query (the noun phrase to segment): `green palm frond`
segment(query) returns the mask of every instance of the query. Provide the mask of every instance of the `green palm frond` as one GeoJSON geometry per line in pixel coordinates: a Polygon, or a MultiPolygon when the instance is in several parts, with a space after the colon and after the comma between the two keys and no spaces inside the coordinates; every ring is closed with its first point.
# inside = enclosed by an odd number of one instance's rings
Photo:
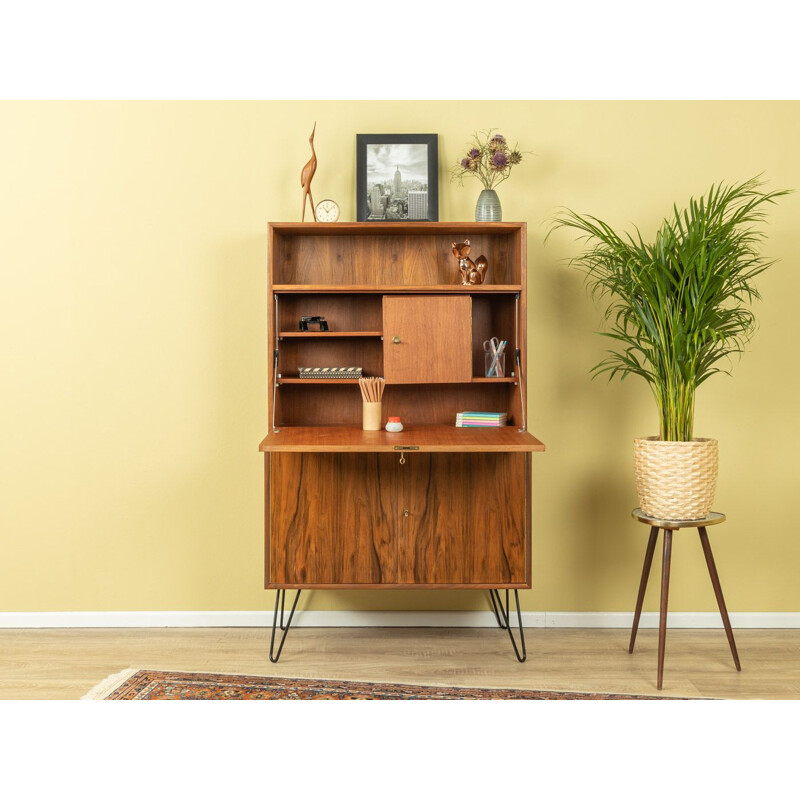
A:
{"type": "Polygon", "coordinates": [[[755,329],[755,316],[747,306],[761,297],[752,281],[774,263],[758,253],[765,237],[758,227],[766,218],[766,207],[791,190],[763,192],[760,176],[738,184],[714,184],[703,197],[691,198],[685,210],[674,204],[671,216],[663,220],[653,242],[645,242],[639,230],[621,235],[600,219],[567,209],[554,218],[548,237],[558,228],[573,229],[587,249],[569,263],[584,270],[593,300],[606,303],[604,318],[609,330],[601,332],[617,344],[592,371],[594,376],[606,374],[609,379],[636,374],[647,380],[659,408],[661,439],[688,441],[693,435],[695,389],[713,375],[727,371],[719,362],[743,351],[755,329]]]}

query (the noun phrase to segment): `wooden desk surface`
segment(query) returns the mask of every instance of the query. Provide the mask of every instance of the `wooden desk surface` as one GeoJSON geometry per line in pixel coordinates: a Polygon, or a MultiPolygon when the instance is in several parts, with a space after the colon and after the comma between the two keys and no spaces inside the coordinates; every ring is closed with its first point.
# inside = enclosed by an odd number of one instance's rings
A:
{"type": "Polygon", "coordinates": [[[393,452],[399,447],[417,448],[421,452],[544,452],[545,445],[528,432],[520,433],[516,427],[511,426],[499,428],[462,428],[441,425],[437,426],[406,426],[402,432],[370,431],[347,427],[290,427],[282,429],[279,433],[271,433],[260,443],[259,450],[266,452],[282,451],[287,452],[393,452]]]}

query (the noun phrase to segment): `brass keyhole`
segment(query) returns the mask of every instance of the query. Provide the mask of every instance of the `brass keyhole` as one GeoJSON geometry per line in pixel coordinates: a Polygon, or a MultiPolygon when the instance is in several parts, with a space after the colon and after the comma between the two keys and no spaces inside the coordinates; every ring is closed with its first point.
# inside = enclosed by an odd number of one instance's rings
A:
{"type": "Polygon", "coordinates": [[[408,509],[405,509],[403,513],[404,517],[408,517],[410,512],[409,511],[408,509]]]}
{"type": "Polygon", "coordinates": [[[392,339],[392,343],[395,344],[400,344],[401,342],[401,338],[398,336],[394,336],[392,339]]]}

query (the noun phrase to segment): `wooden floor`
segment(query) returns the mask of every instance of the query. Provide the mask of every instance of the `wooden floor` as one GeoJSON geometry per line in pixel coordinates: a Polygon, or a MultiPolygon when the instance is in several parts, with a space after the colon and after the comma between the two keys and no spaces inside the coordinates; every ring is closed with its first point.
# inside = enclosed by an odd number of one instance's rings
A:
{"type": "Polygon", "coordinates": [[[268,631],[261,628],[161,629],[0,629],[0,699],[78,699],[108,675],[129,667],[462,686],[504,687],[720,698],[800,699],[800,630],[735,630],[743,672],[736,672],[723,630],[672,630],[668,631],[663,693],[656,690],[657,630],[640,630],[634,655],[627,654],[629,632],[621,629],[558,629],[536,628],[527,630],[528,660],[523,665],[516,661],[506,632],[497,629],[387,628],[300,628],[290,631],[279,664],[268,661],[268,631]]]}

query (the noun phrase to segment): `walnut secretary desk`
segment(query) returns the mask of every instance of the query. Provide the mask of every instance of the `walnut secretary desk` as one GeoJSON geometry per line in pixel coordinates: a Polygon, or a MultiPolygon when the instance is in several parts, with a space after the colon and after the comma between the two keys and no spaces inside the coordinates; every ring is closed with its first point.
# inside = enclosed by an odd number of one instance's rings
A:
{"type": "Polygon", "coordinates": [[[259,447],[265,453],[266,589],[277,589],[269,659],[278,661],[302,589],[430,588],[488,590],[498,625],[507,630],[519,661],[526,657],[517,590],[531,587],[531,455],[545,446],[526,430],[526,223],[373,222],[369,223],[273,223],[269,225],[269,345],[270,431],[259,447]],[[360,365],[364,376],[384,376],[383,417],[400,415],[405,429],[398,433],[361,430],[362,401],[357,380],[299,378],[299,367],[360,365]],[[474,256],[485,254],[489,264],[485,284],[462,287],[451,243],[469,238],[474,256]],[[494,336],[507,341],[506,377],[484,377],[484,341],[494,336]],[[506,412],[509,424],[499,428],[456,428],[456,413],[465,411],[506,412]],[[325,316],[330,330],[299,331],[302,316],[325,316]],[[514,590],[521,651],[512,630],[509,593],[514,590]],[[284,623],[285,591],[297,590],[288,620],[284,623]],[[283,632],[276,652],[276,627],[283,632]]]}

